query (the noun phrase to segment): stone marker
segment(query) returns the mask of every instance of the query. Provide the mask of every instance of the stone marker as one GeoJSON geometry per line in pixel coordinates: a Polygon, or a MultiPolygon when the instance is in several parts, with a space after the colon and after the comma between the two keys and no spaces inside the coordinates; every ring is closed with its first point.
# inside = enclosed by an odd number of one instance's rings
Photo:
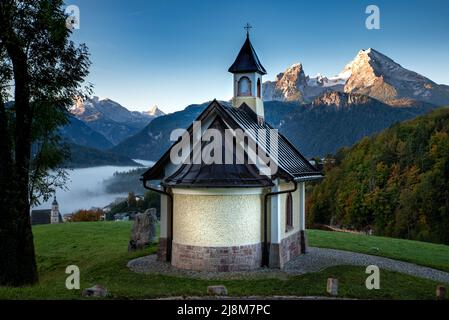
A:
{"type": "Polygon", "coordinates": [[[218,286],[209,286],[207,287],[207,291],[208,295],[223,296],[227,296],[228,294],[228,292],[225,286],[221,285],[216,285],[218,286]]]}
{"type": "Polygon", "coordinates": [[[338,294],[338,279],[332,278],[328,278],[327,281],[327,286],[326,290],[329,295],[333,296],[337,296],[338,294]]]}
{"type": "Polygon", "coordinates": [[[158,224],[157,212],[156,208],[150,208],[144,213],[148,215],[149,215],[150,223],[150,232],[149,239],[151,243],[155,242],[157,239],[157,222],[158,224]]]}
{"type": "Polygon", "coordinates": [[[444,300],[446,295],[446,290],[445,286],[441,285],[438,285],[436,289],[436,296],[437,300],[444,300]]]}
{"type": "Polygon", "coordinates": [[[136,215],[134,221],[131,233],[131,238],[129,242],[128,251],[134,251],[146,248],[148,246],[155,240],[156,236],[156,226],[157,222],[156,209],[152,208],[153,209],[149,209],[144,213],[140,213],[136,215]]]}
{"type": "Polygon", "coordinates": [[[109,294],[108,293],[107,289],[100,285],[96,285],[94,286],[86,289],[82,291],[82,296],[89,297],[105,297],[109,294]]]}

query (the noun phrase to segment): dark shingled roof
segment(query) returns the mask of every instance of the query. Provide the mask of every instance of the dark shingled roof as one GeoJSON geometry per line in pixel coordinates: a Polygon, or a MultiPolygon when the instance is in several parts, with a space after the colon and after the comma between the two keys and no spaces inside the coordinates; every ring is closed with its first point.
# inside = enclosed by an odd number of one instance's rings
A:
{"type": "Polygon", "coordinates": [[[267,72],[260,62],[256,53],[250,41],[249,36],[247,36],[246,40],[241,49],[235,61],[229,69],[228,71],[232,73],[258,72],[264,76],[267,72]]]}
{"type": "MultiPolygon", "coordinates": [[[[246,158],[243,164],[236,164],[236,157],[235,150],[233,147],[234,155],[233,154],[234,164],[225,164],[225,130],[227,127],[221,118],[216,118],[209,128],[218,130],[222,135],[222,164],[196,164],[192,163],[184,164],[172,175],[162,180],[163,186],[185,186],[206,187],[210,186],[219,187],[264,187],[273,186],[272,182],[268,177],[260,175],[257,167],[253,164],[248,163],[246,158]]],[[[210,142],[202,141],[202,150],[210,142]]],[[[193,159],[193,149],[190,158],[193,159]]]]}
{"type": "MultiPolygon", "coordinates": [[[[170,162],[170,151],[176,143],[174,143],[161,158],[157,161],[155,165],[144,173],[142,179],[143,181],[156,180],[161,180],[161,184],[167,186],[187,186],[210,187],[235,187],[268,186],[268,177],[261,177],[256,169],[246,164],[243,166],[234,164],[228,167],[223,165],[190,165],[186,164],[181,166],[175,173],[168,177],[165,176],[164,167],[170,162]]],[[[278,148],[278,166],[279,168],[277,176],[289,181],[308,181],[322,178],[321,173],[306,159],[299,152],[283,135],[277,132],[278,148]]],[[[245,104],[238,108],[236,108],[226,103],[220,103],[214,100],[200,115],[195,121],[201,121],[207,118],[212,112],[216,112],[220,121],[220,125],[225,122],[233,129],[241,129],[251,136],[250,130],[267,129],[267,142],[270,138],[268,134],[269,129],[273,129],[270,125],[265,122],[260,124],[257,119],[257,115],[245,104]]],[[[270,150],[266,150],[268,154],[272,157],[274,153],[270,150]]],[[[189,133],[192,134],[192,125],[188,129],[189,133]]],[[[217,126],[217,120],[212,125],[217,126]]]]}
{"type": "MultiPolygon", "coordinates": [[[[32,225],[49,224],[51,223],[51,211],[50,209],[46,209],[44,210],[32,210],[31,215],[31,223],[32,225]]],[[[61,214],[59,214],[59,222],[63,221],[61,214]]]]}
{"type": "MultiPolygon", "coordinates": [[[[307,179],[305,180],[312,180],[316,176],[322,177],[321,173],[304,157],[302,155],[283,135],[278,132],[278,148],[277,152],[278,152],[279,167],[284,170],[295,179],[300,180],[307,179]],[[311,179],[306,178],[310,176],[311,179]]],[[[225,106],[224,109],[239,125],[246,132],[256,131],[260,129],[265,129],[267,133],[266,141],[269,141],[270,138],[268,134],[269,130],[275,129],[265,121],[261,124],[257,121],[257,117],[253,111],[244,103],[241,107],[237,108],[230,105],[225,106]]],[[[266,150],[269,154],[270,154],[270,150],[266,150]]]]}

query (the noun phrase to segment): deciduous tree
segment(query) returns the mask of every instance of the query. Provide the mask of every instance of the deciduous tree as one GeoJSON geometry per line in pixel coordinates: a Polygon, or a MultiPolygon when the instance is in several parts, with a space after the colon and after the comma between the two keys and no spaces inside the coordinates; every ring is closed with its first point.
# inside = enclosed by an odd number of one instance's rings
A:
{"type": "Polygon", "coordinates": [[[41,196],[45,199],[63,182],[64,174],[57,166],[64,157],[56,128],[68,122],[68,108],[75,97],[83,93],[82,83],[88,73],[89,61],[87,49],[84,45],[77,46],[69,40],[71,32],[66,26],[67,17],[64,13],[62,0],[1,0],[0,5],[0,188],[0,285],[20,286],[35,283],[38,279],[30,220],[30,206],[41,196]]]}

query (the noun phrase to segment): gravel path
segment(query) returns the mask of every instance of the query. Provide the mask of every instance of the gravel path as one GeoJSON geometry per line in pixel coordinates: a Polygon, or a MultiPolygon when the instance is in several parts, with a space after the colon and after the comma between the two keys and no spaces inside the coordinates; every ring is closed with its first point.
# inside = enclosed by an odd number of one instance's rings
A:
{"type": "Polygon", "coordinates": [[[150,255],[129,261],[127,265],[130,270],[137,273],[154,274],[158,274],[203,279],[224,279],[228,280],[239,279],[244,279],[277,278],[287,279],[289,275],[282,271],[277,269],[261,268],[252,271],[232,272],[207,272],[193,271],[178,269],[170,265],[169,263],[157,261],[156,255],[150,255]]]}
{"type": "Polygon", "coordinates": [[[307,254],[298,257],[287,264],[284,271],[288,273],[301,274],[312,272],[316,272],[331,266],[346,265],[364,266],[375,265],[382,269],[388,270],[441,282],[449,283],[449,273],[427,267],[417,265],[412,263],[404,262],[387,258],[364,254],[340,250],[319,248],[310,247],[307,254]]]}
{"type": "Polygon", "coordinates": [[[132,271],[139,273],[152,273],[169,275],[174,276],[184,276],[193,278],[212,279],[239,279],[243,278],[247,279],[251,278],[255,279],[260,278],[286,278],[290,275],[297,275],[319,271],[332,266],[345,265],[363,266],[376,265],[381,269],[393,271],[445,283],[449,283],[449,273],[426,267],[420,266],[414,264],[386,258],[364,254],[340,250],[309,247],[307,254],[299,256],[288,263],[283,270],[262,268],[248,272],[228,272],[224,273],[189,271],[177,269],[167,263],[156,261],[156,255],[143,257],[129,261],[128,268],[132,271]]]}

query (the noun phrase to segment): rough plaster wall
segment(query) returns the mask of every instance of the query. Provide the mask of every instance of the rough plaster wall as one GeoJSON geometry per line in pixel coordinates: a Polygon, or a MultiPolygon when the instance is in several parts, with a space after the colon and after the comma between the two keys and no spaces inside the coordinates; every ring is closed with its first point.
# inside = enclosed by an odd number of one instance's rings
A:
{"type": "Polygon", "coordinates": [[[173,224],[174,234],[173,241],[180,244],[198,246],[230,246],[254,244],[262,242],[261,225],[262,215],[260,195],[192,195],[174,194],[174,219],[173,224]]]}

